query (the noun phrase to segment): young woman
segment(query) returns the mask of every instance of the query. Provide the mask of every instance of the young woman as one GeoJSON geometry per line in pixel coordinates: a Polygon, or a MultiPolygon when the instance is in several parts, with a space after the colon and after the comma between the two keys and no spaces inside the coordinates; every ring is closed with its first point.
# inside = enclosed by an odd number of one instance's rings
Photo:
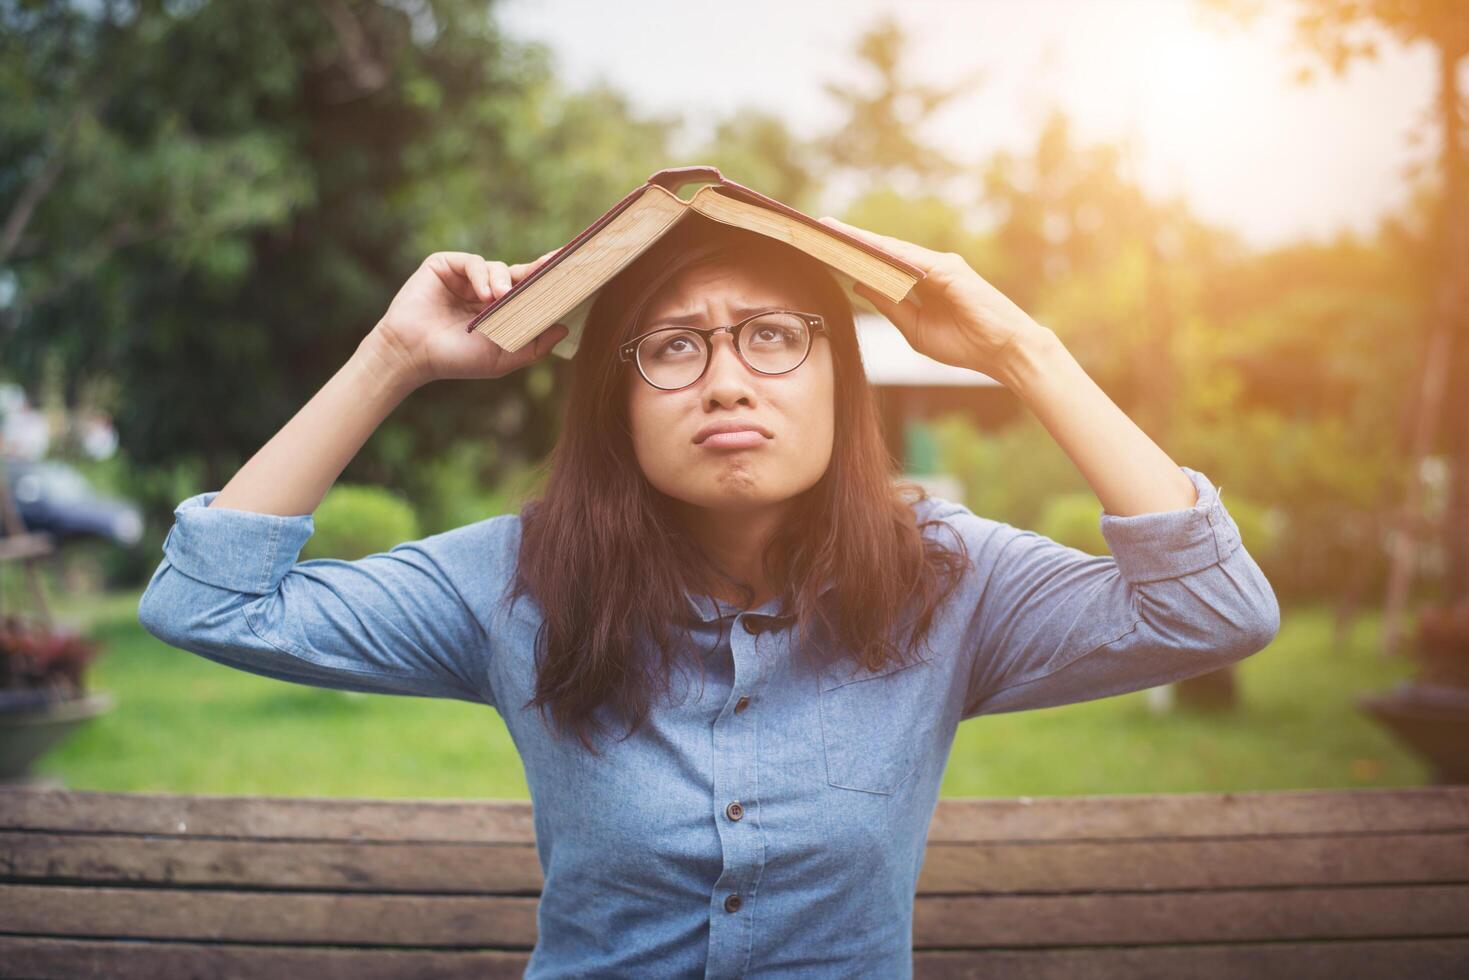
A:
{"type": "Polygon", "coordinates": [[[543,357],[565,333],[559,324],[514,355],[462,327],[472,314],[536,267],[437,252],[412,275],[349,362],[223,488],[183,500],[140,608],[142,624],[168,643],[245,671],[310,685],[491,704],[504,718],[525,765],[545,877],[528,977],[910,977],[913,899],[939,785],[958,722],[977,715],[1051,706],[1143,689],[1220,668],[1263,648],[1278,632],[1278,602],[1208,478],[1171,460],[1093,382],[1060,342],[955,256],[877,234],[870,239],[928,271],[913,301],[895,305],[863,291],[922,354],[997,377],[1037,415],[1097,492],[1110,557],[1093,556],[896,483],[858,351],[850,306],[826,268],[785,245],[696,219],[634,261],[599,295],[573,363],[566,414],[544,494],[518,514],[496,516],[355,561],[296,561],[321,498],[376,426],[414,389],[436,379],[498,377],[543,357]]]}

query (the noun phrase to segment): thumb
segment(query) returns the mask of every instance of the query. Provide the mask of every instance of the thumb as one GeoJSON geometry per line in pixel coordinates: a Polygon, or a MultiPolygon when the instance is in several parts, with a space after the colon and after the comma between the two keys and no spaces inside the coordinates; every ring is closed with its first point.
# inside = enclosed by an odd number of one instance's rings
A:
{"type": "Polygon", "coordinates": [[[567,333],[567,328],[561,324],[556,324],[539,333],[531,343],[523,345],[512,353],[500,350],[492,377],[503,377],[521,370],[542,359],[567,333]]]}
{"type": "Polygon", "coordinates": [[[569,329],[564,324],[556,323],[539,334],[533,343],[534,359],[538,360],[548,354],[554,347],[558,343],[569,334],[569,329]]]}
{"type": "Polygon", "coordinates": [[[854,284],[853,290],[869,302],[884,316],[892,322],[908,337],[917,324],[918,309],[913,305],[905,302],[895,303],[860,282],[854,284]]]}

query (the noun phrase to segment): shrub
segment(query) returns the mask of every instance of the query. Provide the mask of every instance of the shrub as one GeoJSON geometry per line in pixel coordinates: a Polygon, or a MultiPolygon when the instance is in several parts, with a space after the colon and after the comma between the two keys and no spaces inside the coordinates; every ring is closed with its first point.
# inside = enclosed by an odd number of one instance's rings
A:
{"type": "Polygon", "coordinates": [[[345,560],[356,560],[368,555],[389,550],[393,545],[420,538],[419,524],[412,507],[397,494],[380,487],[338,484],[330,490],[314,513],[315,532],[302,550],[301,559],[330,557],[345,560]]]}
{"type": "Polygon", "coordinates": [[[1421,611],[1416,627],[1416,643],[1412,653],[1420,668],[1420,679],[1426,683],[1469,688],[1469,599],[1462,599],[1454,603],[1429,606],[1421,611]]]}
{"type": "Polygon", "coordinates": [[[1062,544],[1096,555],[1108,555],[1110,551],[1100,530],[1102,507],[1093,492],[1055,494],[1046,501],[1037,522],[1036,531],[1062,544]]]}
{"type": "MultiPolygon", "coordinates": [[[[1091,492],[1053,495],[1045,502],[1035,530],[1059,542],[1092,554],[1105,555],[1111,553],[1099,528],[1103,508],[1091,492]]],[[[1241,539],[1250,554],[1259,563],[1268,563],[1274,556],[1282,536],[1278,515],[1243,497],[1232,495],[1226,500],[1221,493],[1224,506],[1239,528],[1241,539]]]]}
{"type": "Polygon", "coordinates": [[[7,614],[0,621],[0,693],[26,692],[44,693],[46,698],[67,699],[85,695],[84,669],[100,653],[100,645],[74,630],[24,620],[16,614],[7,614]]]}

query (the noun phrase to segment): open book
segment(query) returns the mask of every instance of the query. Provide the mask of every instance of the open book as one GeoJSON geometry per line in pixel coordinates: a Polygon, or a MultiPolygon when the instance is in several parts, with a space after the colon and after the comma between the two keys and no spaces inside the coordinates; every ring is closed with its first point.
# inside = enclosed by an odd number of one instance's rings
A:
{"type": "Polygon", "coordinates": [[[567,359],[575,353],[593,302],[601,287],[692,212],[784,242],[827,264],[856,308],[873,308],[852,289],[858,281],[893,301],[902,301],[925,272],[892,254],[724,177],[715,166],[692,166],[657,171],[526,277],[474,317],[465,332],[479,331],[508,351],[516,351],[554,323],[564,323],[569,333],[552,351],[567,359]],[[702,183],[686,200],[677,193],[685,184],[702,183]]]}

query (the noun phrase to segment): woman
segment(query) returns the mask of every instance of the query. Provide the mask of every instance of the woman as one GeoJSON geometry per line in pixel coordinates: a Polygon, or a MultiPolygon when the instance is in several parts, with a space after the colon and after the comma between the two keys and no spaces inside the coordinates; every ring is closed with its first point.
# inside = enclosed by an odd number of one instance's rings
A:
{"type": "Polygon", "coordinates": [[[957,723],[971,717],[1105,697],[1202,674],[1261,650],[1279,629],[1276,599],[1208,478],[1174,462],[1109,400],[1059,342],[957,257],[832,221],[927,270],[916,297],[897,305],[861,289],[922,354],[998,378],[1033,410],[1097,492],[1111,557],[1093,556],[894,483],[844,296],[826,268],[784,245],[696,219],[631,263],[598,297],[574,360],[566,416],[543,497],[525,507],[355,561],[296,559],[313,529],[311,513],[371,431],[414,389],[434,379],[498,377],[543,357],[565,333],[559,324],[513,355],[462,327],[471,314],[537,267],[438,252],[413,274],[349,362],[220,490],[183,500],[139,612],[145,627],[167,642],[245,671],[316,686],[480,701],[500,711],[522,756],[533,801],[544,884],[528,976],[910,977],[913,900],[930,820],[957,723]]]}

